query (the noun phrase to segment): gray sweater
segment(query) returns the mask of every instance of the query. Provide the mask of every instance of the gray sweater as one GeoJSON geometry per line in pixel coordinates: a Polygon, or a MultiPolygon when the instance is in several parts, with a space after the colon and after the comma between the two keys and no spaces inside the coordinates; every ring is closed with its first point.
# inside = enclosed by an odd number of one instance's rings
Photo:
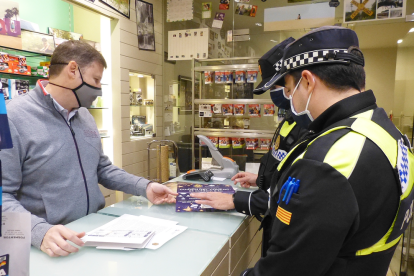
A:
{"type": "Polygon", "coordinates": [[[99,183],[109,189],[122,191],[130,194],[146,196],[146,188],[149,182],[147,179],[132,175],[113,165],[107,156],[103,154],[100,136],[94,119],[86,108],[80,108],[77,113],[71,120],[71,128],[54,106],[53,101],[50,95],[44,95],[41,87],[37,86],[25,96],[21,96],[7,103],[7,109],[14,148],[0,151],[0,157],[3,167],[3,211],[26,212],[31,212],[32,234],[32,245],[39,248],[46,233],[54,224],[66,224],[104,207],[105,201],[97,183],[99,183]]]}

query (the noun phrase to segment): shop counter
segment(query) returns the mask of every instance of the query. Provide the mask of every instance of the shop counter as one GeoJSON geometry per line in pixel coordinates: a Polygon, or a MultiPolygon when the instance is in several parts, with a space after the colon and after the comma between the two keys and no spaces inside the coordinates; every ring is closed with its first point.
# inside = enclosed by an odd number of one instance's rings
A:
{"type": "MultiPolygon", "coordinates": [[[[97,214],[92,214],[68,224],[67,227],[78,232],[85,231],[90,231],[124,214],[143,215],[176,221],[181,225],[189,227],[186,231],[174,238],[157,250],[146,249],[135,251],[99,250],[95,248],[84,247],[77,253],[63,258],[51,258],[39,250],[32,248],[30,275],[142,275],[148,276],[169,275],[191,276],[202,275],[212,275],[216,276],[229,275],[239,275],[245,269],[253,265],[260,257],[261,248],[262,232],[258,231],[259,223],[256,219],[246,216],[235,211],[215,212],[175,212],[175,204],[159,205],[153,205],[147,199],[137,196],[133,197],[100,210],[97,214]]],[[[229,179],[224,181],[213,181],[219,184],[233,184],[229,179]]],[[[180,177],[173,180],[178,182],[184,180],[180,177]]],[[[206,182],[190,181],[205,184],[206,182]]]]}

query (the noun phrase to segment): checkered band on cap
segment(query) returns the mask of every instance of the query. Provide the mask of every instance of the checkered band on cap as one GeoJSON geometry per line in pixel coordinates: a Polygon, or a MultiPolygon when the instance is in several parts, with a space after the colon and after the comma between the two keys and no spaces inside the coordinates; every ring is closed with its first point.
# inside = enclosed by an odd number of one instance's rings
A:
{"type": "Polygon", "coordinates": [[[349,61],[342,59],[334,59],[334,57],[329,55],[333,55],[336,53],[348,53],[348,49],[325,49],[323,50],[318,50],[301,53],[301,54],[285,59],[283,63],[287,70],[292,70],[298,67],[301,67],[306,65],[310,65],[314,63],[331,62],[333,61],[338,62],[343,61],[344,63],[349,61]]]}
{"type": "Polygon", "coordinates": [[[283,59],[283,58],[281,59],[276,63],[274,65],[276,72],[278,72],[282,69],[283,59]]]}

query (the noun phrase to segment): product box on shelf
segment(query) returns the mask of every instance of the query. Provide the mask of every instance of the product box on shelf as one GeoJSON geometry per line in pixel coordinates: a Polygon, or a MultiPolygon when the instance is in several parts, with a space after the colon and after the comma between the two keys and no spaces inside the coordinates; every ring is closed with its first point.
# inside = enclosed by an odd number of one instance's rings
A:
{"type": "Polygon", "coordinates": [[[46,61],[48,62],[40,62],[40,66],[45,66],[50,67],[50,61],[46,61]]]}
{"type": "Polygon", "coordinates": [[[272,104],[264,104],[263,115],[264,116],[273,116],[275,113],[275,106],[272,104]]]}
{"type": "Polygon", "coordinates": [[[224,72],[220,71],[215,71],[215,83],[218,84],[222,84],[223,82],[223,76],[224,72]]]}
{"type": "Polygon", "coordinates": [[[29,90],[30,89],[28,80],[23,80],[9,79],[8,82],[9,95],[10,99],[12,99],[18,96],[26,94],[29,90]]]}
{"type": "Polygon", "coordinates": [[[14,63],[12,62],[1,62],[0,60],[0,72],[7,73],[13,73],[14,65],[14,63]]]}
{"type": "Polygon", "coordinates": [[[222,111],[223,115],[233,115],[233,104],[222,104],[222,111]]]}
{"type": "Polygon", "coordinates": [[[244,115],[245,109],[245,105],[243,104],[234,104],[234,115],[240,116],[244,115]]]}
{"type": "Polygon", "coordinates": [[[231,139],[228,137],[220,137],[219,140],[219,148],[230,148],[231,144],[231,140],[230,142],[231,139]]]}
{"type": "Polygon", "coordinates": [[[249,116],[252,117],[260,117],[261,115],[261,111],[260,104],[249,104],[248,106],[249,112],[249,116]]]}
{"type": "Polygon", "coordinates": [[[256,70],[248,70],[247,73],[247,82],[250,83],[255,83],[257,81],[258,71],[256,70]]]}
{"type": "Polygon", "coordinates": [[[267,138],[261,138],[260,141],[260,149],[264,150],[268,150],[270,149],[271,139],[267,138]]]}
{"type": "Polygon", "coordinates": [[[231,71],[225,71],[224,74],[224,82],[227,83],[233,83],[233,72],[231,71]]]}
{"type": "Polygon", "coordinates": [[[212,104],[212,107],[213,113],[217,114],[221,114],[222,112],[222,104],[212,104]]]}
{"type": "Polygon", "coordinates": [[[257,149],[258,145],[258,139],[256,138],[246,138],[246,149],[253,150],[257,149]]]}
{"type": "Polygon", "coordinates": [[[232,137],[234,138],[231,138],[232,142],[232,148],[235,149],[239,149],[243,148],[243,144],[244,140],[243,138],[232,137]]]}
{"type": "Polygon", "coordinates": [[[8,62],[10,61],[9,56],[9,54],[4,52],[0,52],[0,62],[8,62]]]}
{"type": "Polygon", "coordinates": [[[236,70],[235,79],[235,83],[244,83],[246,81],[245,76],[245,71],[238,70],[237,72],[236,70]]]}
{"type": "Polygon", "coordinates": [[[219,146],[219,138],[217,137],[208,136],[208,137],[213,144],[216,148],[219,146]]]}
{"type": "Polygon", "coordinates": [[[47,66],[38,66],[37,69],[37,75],[40,76],[47,78],[49,77],[49,67],[47,66]]]}
{"type": "Polygon", "coordinates": [[[4,78],[1,78],[0,81],[0,92],[2,92],[5,100],[10,100],[9,91],[8,79],[4,78]]]}
{"type": "Polygon", "coordinates": [[[199,117],[212,117],[212,109],[210,104],[200,104],[199,107],[199,117]]]}
{"type": "Polygon", "coordinates": [[[211,84],[212,82],[212,71],[206,71],[204,72],[205,80],[205,84],[211,84]]]}

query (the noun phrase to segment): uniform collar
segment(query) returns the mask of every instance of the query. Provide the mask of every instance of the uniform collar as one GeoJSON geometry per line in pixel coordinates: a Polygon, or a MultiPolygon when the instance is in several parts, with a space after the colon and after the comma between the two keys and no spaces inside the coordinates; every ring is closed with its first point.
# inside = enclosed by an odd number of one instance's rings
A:
{"type": "Polygon", "coordinates": [[[337,122],[355,115],[377,107],[376,103],[376,99],[372,90],[368,90],[361,93],[351,96],[340,101],[331,106],[326,110],[317,118],[309,125],[309,129],[316,133],[317,133],[337,122]]]}

